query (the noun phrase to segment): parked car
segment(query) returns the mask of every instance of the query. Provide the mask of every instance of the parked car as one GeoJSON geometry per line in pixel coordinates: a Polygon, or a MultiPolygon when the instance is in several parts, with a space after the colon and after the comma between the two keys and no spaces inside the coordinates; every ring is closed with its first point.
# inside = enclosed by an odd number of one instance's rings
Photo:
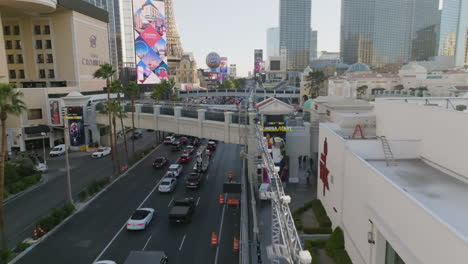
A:
{"type": "Polygon", "coordinates": [[[166,177],[162,179],[158,187],[158,191],[164,193],[171,192],[174,190],[177,183],[177,179],[175,178],[170,177],[166,177]]]}
{"type": "Polygon", "coordinates": [[[138,130],[134,131],[131,137],[131,139],[135,140],[143,137],[143,134],[141,130],[138,130]]]}
{"type": "Polygon", "coordinates": [[[135,211],[131,217],[127,222],[127,230],[144,230],[149,224],[153,218],[153,217],[155,210],[152,208],[140,208],[135,211]]]}
{"type": "Polygon", "coordinates": [[[45,172],[48,168],[47,164],[43,162],[41,162],[37,163],[34,167],[34,170],[38,172],[45,172]]]}
{"type": "Polygon", "coordinates": [[[164,143],[164,144],[169,145],[167,144],[171,144],[175,141],[175,137],[173,136],[167,136],[166,138],[165,136],[164,143]]]}
{"type": "Polygon", "coordinates": [[[155,159],[152,164],[154,168],[160,168],[164,167],[168,165],[169,161],[167,158],[163,157],[159,157],[155,159]]]}
{"type": "Polygon", "coordinates": [[[170,165],[168,170],[166,174],[167,177],[173,177],[177,178],[179,177],[181,173],[183,168],[182,165],[178,164],[174,164],[170,165]]]}
{"type": "Polygon", "coordinates": [[[187,153],[187,154],[191,155],[193,154],[195,150],[194,146],[190,145],[188,145],[188,147],[187,145],[183,151],[183,153],[187,153]]]}
{"type": "Polygon", "coordinates": [[[110,154],[111,154],[111,148],[109,147],[102,147],[98,148],[96,152],[92,153],[92,158],[101,158],[110,154]]]}
{"type": "Polygon", "coordinates": [[[190,173],[190,174],[186,176],[185,182],[186,188],[199,188],[199,187],[201,183],[202,178],[200,173],[190,173]]]}
{"type": "Polygon", "coordinates": [[[61,144],[56,146],[50,151],[50,154],[49,152],[50,157],[57,157],[65,154],[65,144],[61,144]]]}

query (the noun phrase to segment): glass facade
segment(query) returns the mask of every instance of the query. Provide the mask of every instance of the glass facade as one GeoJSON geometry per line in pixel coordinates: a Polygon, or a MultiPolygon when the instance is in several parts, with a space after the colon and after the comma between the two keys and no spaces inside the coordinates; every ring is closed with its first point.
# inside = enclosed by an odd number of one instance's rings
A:
{"type": "Polygon", "coordinates": [[[276,28],[271,28],[267,29],[267,56],[279,56],[280,46],[279,47],[280,40],[279,38],[280,34],[280,30],[277,26],[276,28]]]}
{"type": "Polygon", "coordinates": [[[468,0],[444,0],[441,14],[440,31],[438,54],[442,56],[453,56],[455,59],[455,64],[458,66],[468,65],[468,61],[466,58],[467,46],[466,33],[468,29],[468,19],[466,15],[468,12],[468,0]]]}
{"type": "Polygon", "coordinates": [[[345,63],[350,64],[361,62],[374,66],[383,66],[389,64],[402,64],[417,56],[430,57],[436,54],[435,44],[437,36],[437,27],[439,18],[438,5],[438,0],[342,0],[341,27],[341,37],[340,50],[345,63]],[[432,44],[427,43],[428,39],[432,40],[432,44]]]}
{"type": "Polygon", "coordinates": [[[311,37],[310,54],[310,60],[317,58],[317,48],[318,36],[318,32],[313,30],[311,32],[311,37]]]}
{"type": "Polygon", "coordinates": [[[311,32],[310,26],[311,24],[311,0],[280,0],[280,17],[279,21],[280,25],[280,47],[284,46],[287,50],[288,70],[302,71],[309,65],[311,32]]]}
{"type": "Polygon", "coordinates": [[[386,243],[386,249],[385,260],[385,264],[405,264],[405,263],[393,248],[387,241],[386,243]]]}

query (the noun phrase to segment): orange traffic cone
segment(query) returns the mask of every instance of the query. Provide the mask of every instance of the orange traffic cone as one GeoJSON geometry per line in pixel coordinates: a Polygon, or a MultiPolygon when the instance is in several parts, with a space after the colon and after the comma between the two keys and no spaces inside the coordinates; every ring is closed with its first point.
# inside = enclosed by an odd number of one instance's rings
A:
{"type": "Polygon", "coordinates": [[[219,197],[219,204],[222,205],[223,205],[225,201],[224,198],[223,194],[220,194],[219,197]]]}
{"type": "Polygon", "coordinates": [[[211,239],[211,246],[216,246],[218,245],[218,241],[217,236],[215,232],[212,232],[211,239]]]}
{"type": "Polygon", "coordinates": [[[234,236],[233,247],[233,252],[239,252],[239,240],[235,237],[234,236]]]}

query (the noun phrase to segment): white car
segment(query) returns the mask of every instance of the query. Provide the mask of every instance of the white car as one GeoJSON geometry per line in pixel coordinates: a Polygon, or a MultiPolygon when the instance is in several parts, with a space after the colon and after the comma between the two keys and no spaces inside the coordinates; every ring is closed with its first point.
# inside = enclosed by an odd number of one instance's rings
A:
{"type": "Polygon", "coordinates": [[[93,264],[117,264],[116,262],[108,260],[101,260],[103,261],[98,261],[93,264]]]}
{"type": "Polygon", "coordinates": [[[48,168],[47,164],[40,162],[39,163],[35,165],[34,170],[35,168],[35,171],[41,172],[45,172],[48,168]]]}
{"type": "Polygon", "coordinates": [[[183,169],[182,165],[178,164],[171,164],[166,174],[167,177],[173,177],[178,178],[181,173],[182,173],[182,169],[183,169]]]}
{"type": "Polygon", "coordinates": [[[127,223],[127,230],[144,230],[149,224],[153,218],[154,212],[155,210],[152,208],[141,208],[136,210],[130,218],[127,223]]]}
{"type": "Polygon", "coordinates": [[[65,144],[61,144],[56,146],[50,151],[50,154],[49,152],[50,157],[55,157],[60,156],[64,154],[65,154],[65,144]]]}
{"type": "Polygon", "coordinates": [[[167,136],[166,138],[165,136],[164,143],[165,144],[171,144],[175,141],[175,137],[173,136],[167,136]]]}
{"type": "Polygon", "coordinates": [[[96,152],[92,153],[92,158],[101,158],[105,156],[110,155],[111,151],[111,148],[109,147],[100,147],[102,148],[98,148],[96,152]]]}
{"type": "Polygon", "coordinates": [[[158,191],[163,193],[172,192],[175,188],[177,183],[177,179],[169,177],[170,178],[165,178],[162,180],[161,181],[158,187],[158,191]]]}

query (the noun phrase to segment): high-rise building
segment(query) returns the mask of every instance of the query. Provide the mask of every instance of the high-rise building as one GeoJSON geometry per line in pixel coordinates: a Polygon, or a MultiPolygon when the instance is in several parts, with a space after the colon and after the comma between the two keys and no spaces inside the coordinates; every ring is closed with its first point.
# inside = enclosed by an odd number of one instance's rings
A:
{"type": "Polygon", "coordinates": [[[280,31],[279,27],[276,27],[272,28],[268,28],[267,31],[267,56],[279,56],[280,46],[280,31]]]}
{"type": "Polygon", "coordinates": [[[234,78],[237,77],[237,68],[236,64],[230,64],[229,71],[229,75],[234,78]]]}
{"type": "Polygon", "coordinates": [[[438,55],[454,57],[454,63],[458,66],[468,65],[468,60],[466,57],[468,39],[467,41],[468,32],[468,19],[466,14],[468,14],[468,0],[444,0],[441,14],[440,31],[440,36],[438,46],[438,55]]]}
{"type": "Polygon", "coordinates": [[[293,1],[289,0],[280,0],[280,16],[279,20],[280,28],[280,47],[285,46],[287,50],[288,62],[288,70],[301,72],[309,65],[310,52],[311,28],[310,30],[311,20],[311,0],[297,0],[293,1]]]}
{"type": "Polygon", "coordinates": [[[311,61],[316,58],[317,58],[317,48],[318,36],[318,32],[316,30],[312,30],[311,33],[311,37],[310,54],[310,61],[311,61]]]}
{"type": "Polygon", "coordinates": [[[374,66],[381,66],[389,64],[402,64],[413,58],[424,59],[436,55],[436,46],[433,42],[437,40],[437,26],[439,19],[438,0],[410,0],[406,1],[394,0],[342,0],[341,27],[341,40],[340,47],[344,62],[350,64],[361,62],[374,66]]]}

